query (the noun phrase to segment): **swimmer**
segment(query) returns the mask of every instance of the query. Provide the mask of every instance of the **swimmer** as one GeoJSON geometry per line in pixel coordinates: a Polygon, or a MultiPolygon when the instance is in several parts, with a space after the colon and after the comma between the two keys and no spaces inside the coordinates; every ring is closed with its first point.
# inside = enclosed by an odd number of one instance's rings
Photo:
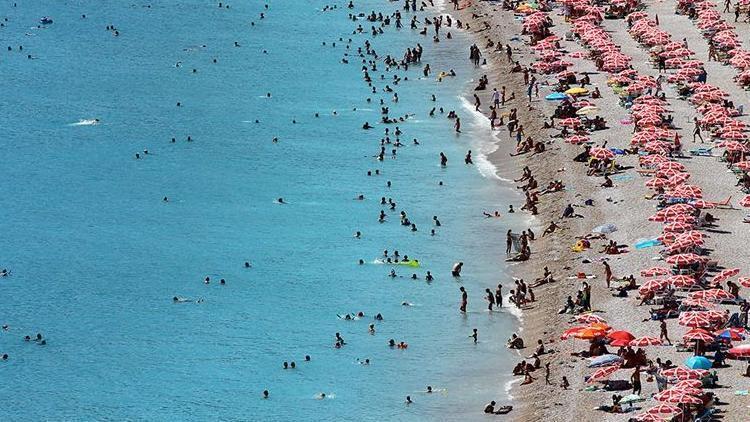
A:
{"type": "Polygon", "coordinates": [[[430,394],[430,393],[434,392],[433,391],[432,387],[428,385],[426,391],[426,393],[430,394]]]}
{"type": "Polygon", "coordinates": [[[472,334],[468,337],[473,338],[473,341],[475,345],[478,341],[478,330],[475,328],[474,327],[472,334]]]}
{"type": "Polygon", "coordinates": [[[407,394],[405,403],[408,405],[413,403],[413,402],[410,396],[409,397],[407,394]]]}
{"type": "Polygon", "coordinates": [[[277,199],[277,203],[282,204],[286,204],[283,198],[281,197],[280,197],[277,199]]]}
{"type": "Polygon", "coordinates": [[[368,328],[368,330],[369,334],[374,335],[375,333],[375,328],[374,324],[370,324],[368,328]]]}
{"type": "Polygon", "coordinates": [[[307,362],[311,361],[311,357],[309,355],[305,355],[305,361],[307,362]]]}
{"type": "Polygon", "coordinates": [[[361,237],[361,233],[360,231],[356,231],[355,235],[353,236],[357,239],[360,239],[361,237]]]}
{"type": "Polygon", "coordinates": [[[514,205],[509,205],[508,213],[513,213],[515,212],[513,206],[514,205]]]}
{"type": "Polygon", "coordinates": [[[244,262],[244,267],[247,268],[251,268],[251,264],[247,261],[244,262]]]}
{"type": "Polygon", "coordinates": [[[430,271],[427,271],[425,279],[429,282],[433,281],[434,278],[430,271]]]}
{"type": "Polygon", "coordinates": [[[263,399],[268,399],[269,397],[269,392],[268,390],[264,390],[263,393],[263,399]]]}

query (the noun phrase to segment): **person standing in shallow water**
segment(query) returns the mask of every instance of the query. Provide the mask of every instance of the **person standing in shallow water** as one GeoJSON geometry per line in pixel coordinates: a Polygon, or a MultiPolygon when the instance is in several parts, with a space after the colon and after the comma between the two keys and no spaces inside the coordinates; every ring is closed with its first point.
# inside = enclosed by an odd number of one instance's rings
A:
{"type": "Polygon", "coordinates": [[[468,296],[466,291],[464,287],[462,285],[459,290],[461,291],[462,295],[461,297],[460,312],[465,313],[466,313],[466,310],[468,302],[468,296]]]}

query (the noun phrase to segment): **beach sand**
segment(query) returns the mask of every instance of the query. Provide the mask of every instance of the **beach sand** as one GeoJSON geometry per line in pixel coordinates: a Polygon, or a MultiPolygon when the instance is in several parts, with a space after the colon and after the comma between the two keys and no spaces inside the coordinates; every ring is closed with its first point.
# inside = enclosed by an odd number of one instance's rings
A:
{"type": "MultiPolygon", "coordinates": [[[[538,236],[531,244],[533,254],[530,260],[514,267],[514,275],[529,281],[542,275],[542,267],[548,266],[558,282],[535,289],[537,301],[523,311],[522,335],[527,345],[524,355],[531,354],[530,346],[540,339],[557,352],[542,359],[542,364],[551,361],[551,386],[545,386],[543,370],[535,374],[536,381],[528,385],[515,385],[512,394],[517,400],[513,419],[554,421],[625,420],[635,414],[612,414],[592,410],[596,406],[611,403],[612,392],[584,392],[584,375],[591,374],[584,359],[571,356],[571,352],[586,349],[589,344],[576,340],[560,340],[560,334],[571,325],[571,315],[557,313],[568,295],[574,295],[582,283],[565,277],[580,272],[597,275],[591,280],[593,309],[613,327],[630,331],[637,336],[659,336],[658,322],[648,320],[648,306],[639,307],[635,291],[627,298],[613,297],[603,281],[604,271],[597,252],[606,241],[593,241],[591,249],[578,254],[571,251],[576,236],[584,235],[600,224],[613,223],[620,229],[608,237],[622,244],[631,245],[630,252],[608,257],[615,278],[634,274],[640,283],[639,270],[660,264],[651,259],[658,254],[656,249],[635,250],[632,246],[638,239],[657,237],[662,229],[659,224],[646,219],[656,211],[654,202],[643,198],[652,192],[644,187],[645,180],[632,169],[614,180],[615,188],[600,188],[601,178],[586,176],[586,166],[571,161],[582,149],[555,139],[543,154],[533,157],[522,156],[509,161],[508,154],[515,146],[504,127],[500,127],[500,148],[490,157],[507,179],[520,176],[520,167],[529,166],[541,186],[554,179],[562,179],[567,188],[565,192],[542,196],[539,205],[538,225],[543,227],[553,220],[565,228],[543,239],[538,236]],[[578,206],[575,211],[585,216],[560,222],[560,214],[567,203],[580,205],[589,198],[594,200],[594,206],[578,206]],[[571,385],[567,391],[559,387],[562,375],[566,375],[571,385]],[[586,257],[593,263],[582,264],[586,257]]],[[[452,12],[463,21],[470,22],[479,47],[487,61],[488,90],[481,93],[483,111],[487,112],[492,88],[504,85],[518,97],[503,108],[516,107],[527,134],[537,140],[551,140],[550,135],[557,132],[542,129],[543,117],[551,115],[556,105],[542,100],[551,90],[540,85],[540,95],[528,107],[521,73],[510,73],[510,64],[503,53],[489,50],[486,46],[488,39],[505,44],[513,38],[514,58],[527,67],[535,61],[526,36],[521,36],[521,22],[510,12],[502,10],[500,3],[475,2],[469,7],[452,12]],[[490,23],[491,30],[478,30],[485,21],[490,23]]],[[[670,32],[675,40],[686,39],[696,58],[707,63],[708,81],[731,93],[734,104],[750,104],[750,94],[734,85],[735,68],[708,61],[708,46],[700,32],[686,16],[675,15],[673,2],[648,3],[649,17],[658,14],[662,28],[670,32]]],[[[744,247],[750,237],[742,221],[744,213],[741,209],[715,209],[710,211],[718,220],[718,229],[710,232],[706,247],[712,250],[712,257],[728,268],[738,267],[747,275],[750,251],[744,247]]],[[[600,146],[606,140],[608,147],[627,148],[634,126],[619,123],[630,116],[628,111],[618,105],[618,98],[606,84],[608,74],[597,71],[591,60],[564,58],[575,63],[570,70],[591,72],[591,83],[602,92],[602,98],[594,101],[601,109],[598,114],[607,120],[609,129],[590,133],[591,140],[600,146]]],[[[699,157],[680,160],[691,174],[691,183],[701,185],[708,201],[722,201],[731,195],[735,204],[743,195],[735,185],[736,179],[717,158],[699,157]]],[[[746,396],[734,396],[734,390],[748,388],[748,379],[741,376],[746,363],[729,360],[730,367],[717,370],[722,388],[713,390],[727,405],[719,406],[726,421],[747,420],[749,402],[746,396]]],[[[659,74],[648,60],[648,52],[632,39],[623,20],[604,20],[603,26],[626,55],[633,57],[632,66],[641,73],[655,77],[659,74]]],[[[686,150],[697,145],[692,142],[692,118],[697,115],[693,105],[677,98],[673,87],[665,83],[665,92],[686,150]]],[[[672,346],[647,348],[648,358],[670,359],[679,366],[691,354],[677,352],[672,346]]],[[[553,33],[561,37],[570,29],[554,9],[549,15],[554,19],[553,33]]],[[[672,342],[680,340],[687,329],[672,319],[667,323],[672,342]]],[[[561,47],[568,52],[586,51],[575,42],[561,41],[561,47]]],[[[642,396],[648,397],[657,391],[656,383],[644,381],[642,396]]],[[[622,165],[638,167],[635,155],[617,159],[622,165]]],[[[621,370],[612,379],[628,379],[633,370],[621,370]]],[[[750,24],[737,23],[738,31],[750,31],[750,24]]],[[[651,400],[637,405],[647,409],[657,402],[651,400]]],[[[543,75],[536,75],[540,83],[551,78],[543,75]]],[[[734,15],[724,14],[725,19],[732,23],[734,15]]],[[[737,313],[737,306],[728,308],[737,313]]]]}

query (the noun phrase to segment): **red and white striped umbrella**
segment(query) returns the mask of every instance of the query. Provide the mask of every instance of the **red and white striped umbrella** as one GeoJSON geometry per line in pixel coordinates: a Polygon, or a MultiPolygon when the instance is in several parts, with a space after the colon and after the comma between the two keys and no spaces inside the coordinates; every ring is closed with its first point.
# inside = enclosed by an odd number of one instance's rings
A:
{"type": "Polygon", "coordinates": [[[596,159],[603,160],[608,159],[612,159],[616,156],[615,155],[611,150],[599,147],[595,147],[590,150],[590,156],[596,159]]]}
{"type": "Polygon", "coordinates": [[[668,278],[666,281],[676,288],[684,288],[691,287],[697,284],[697,280],[693,277],[684,275],[673,276],[668,278]]]}
{"type": "MultiPolygon", "coordinates": [[[[702,257],[693,253],[688,253],[686,254],[680,254],[671,256],[666,259],[666,263],[673,265],[684,266],[691,265],[703,261],[702,257]]],[[[673,223],[676,224],[681,224],[679,223],[673,223]]]]}
{"type": "Polygon", "coordinates": [[[714,323],[704,311],[689,311],[687,312],[682,312],[678,319],[678,324],[684,326],[696,328],[701,327],[710,327],[714,325],[714,323]]]}
{"type": "Polygon", "coordinates": [[[679,204],[675,204],[668,207],[662,210],[666,216],[681,214],[689,214],[694,212],[695,208],[688,204],[681,203],[679,204]]]}
{"type": "Polygon", "coordinates": [[[691,230],[695,227],[691,224],[683,222],[675,222],[673,223],[664,224],[663,231],[668,232],[683,232],[691,230]]]}
{"type": "Polygon", "coordinates": [[[749,195],[747,196],[746,196],[739,201],[739,205],[743,207],[750,207],[750,195],[749,195]]]}
{"type": "Polygon", "coordinates": [[[634,339],[630,341],[629,346],[636,347],[659,346],[663,345],[660,339],[655,337],[649,337],[639,337],[634,339]]]}
{"type": "Polygon", "coordinates": [[[584,314],[581,314],[575,317],[576,321],[576,322],[581,323],[587,324],[600,323],[605,323],[606,325],[606,320],[599,316],[594,314],[588,313],[584,314]]]}
{"type": "Polygon", "coordinates": [[[728,350],[728,354],[729,353],[731,357],[738,358],[749,358],[750,356],[750,344],[743,344],[745,345],[740,345],[732,348],[728,350]]]}
{"type": "Polygon", "coordinates": [[[694,379],[685,379],[687,380],[682,380],[677,382],[674,386],[673,388],[681,388],[683,387],[698,388],[702,387],[702,383],[700,380],[694,379]]]}
{"type": "Polygon", "coordinates": [[[589,384],[593,383],[607,380],[609,377],[620,369],[621,364],[617,364],[612,366],[603,367],[594,372],[589,378],[587,382],[589,384]]]}
{"type": "Polygon", "coordinates": [[[717,207],[717,203],[703,200],[699,199],[700,200],[690,201],[690,205],[694,206],[695,208],[702,209],[713,209],[717,207]]]}
{"type": "Polygon", "coordinates": [[[745,287],[750,288],[750,277],[741,277],[738,279],[738,283],[742,286],[745,287]]]}
{"type": "Polygon", "coordinates": [[[662,371],[662,375],[669,378],[675,378],[679,380],[701,379],[707,375],[709,371],[698,369],[691,369],[680,367],[675,367],[677,368],[672,368],[662,371]]]}
{"type": "Polygon", "coordinates": [[[664,397],[658,400],[669,403],[692,404],[702,404],[703,402],[702,400],[696,397],[686,394],[673,393],[675,394],[668,395],[662,396],[664,397]]]}
{"type": "Polygon", "coordinates": [[[655,188],[664,187],[668,185],[668,180],[663,178],[655,177],[654,178],[648,179],[644,185],[648,188],[655,188]]]}
{"type": "Polygon", "coordinates": [[[668,417],[673,417],[682,414],[682,410],[678,407],[673,405],[665,404],[660,404],[647,410],[645,413],[659,417],[659,420],[664,420],[666,415],[668,417]]]}
{"type": "Polygon", "coordinates": [[[691,387],[674,387],[666,391],[673,391],[678,394],[686,394],[697,397],[701,396],[704,392],[701,388],[691,387]]]}
{"type": "Polygon", "coordinates": [[[680,172],[685,171],[685,168],[683,164],[673,161],[668,161],[661,163],[657,164],[657,168],[659,171],[668,170],[675,170],[680,172]]]}
{"type": "Polygon", "coordinates": [[[646,294],[644,293],[654,292],[666,289],[670,285],[663,279],[653,279],[648,281],[647,281],[640,286],[638,290],[640,294],[646,294]]]}
{"type": "Polygon", "coordinates": [[[717,301],[727,300],[731,300],[735,298],[735,296],[728,292],[724,290],[718,289],[708,289],[710,290],[705,290],[691,293],[689,296],[690,298],[710,300],[717,301]]]}
{"type": "Polygon", "coordinates": [[[641,270],[640,275],[643,277],[650,277],[664,275],[668,274],[672,271],[668,268],[662,267],[654,267],[643,270],[641,270]]]}
{"type": "Polygon", "coordinates": [[[690,329],[684,336],[683,334],[683,339],[687,341],[697,341],[699,340],[705,342],[712,342],[716,337],[708,331],[704,329],[700,328],[690,329]]]}
{"type": "Polygon", "coordinates": [[[719,283],[724,281],[739,274],[740,270],[739,268],[733,268],[731,269],[727,269],[722,271],[713,277],[712,282],[713,283],[719,283]]]}
{"type": "Polygon", "coordinates": [[[710,302],[703,299],[687,298],[681,302],[682,304],[689,307],[694,307],[708,309],[712,308],[716,305],[712,302],[710,302]]]}

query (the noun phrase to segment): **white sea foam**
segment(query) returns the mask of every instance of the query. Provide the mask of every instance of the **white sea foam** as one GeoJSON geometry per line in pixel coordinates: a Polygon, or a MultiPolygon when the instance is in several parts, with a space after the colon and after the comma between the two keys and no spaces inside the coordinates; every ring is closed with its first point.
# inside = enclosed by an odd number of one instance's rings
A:
{"type": "Polygon", "coordinates": [[[99,119],[80,119],[79,121],[74,123],[70,123],[68,126],[87,126],[96,125],[100,123],[99,119]]]}
{"type": "Polygon", "coordinates": [[[504,178],[498,175],[498,168],[488,159],[489,155],[495,152],[499,148],[497,134],[487,129],[487,117],[480,112],[475,110],[475,108],[466,97],[460,95],[459,99],[463,108],[471,114],[472,118],[470,123],[472,130],[471,132],[475,135],[472,142],[476,150],[475,160],[477,169],[484,178],[497,180],[511,184],[512,180],[504,178]],[[490,136],[488,137],[478,135],[484,132],[488,132],[490,136]]]}

